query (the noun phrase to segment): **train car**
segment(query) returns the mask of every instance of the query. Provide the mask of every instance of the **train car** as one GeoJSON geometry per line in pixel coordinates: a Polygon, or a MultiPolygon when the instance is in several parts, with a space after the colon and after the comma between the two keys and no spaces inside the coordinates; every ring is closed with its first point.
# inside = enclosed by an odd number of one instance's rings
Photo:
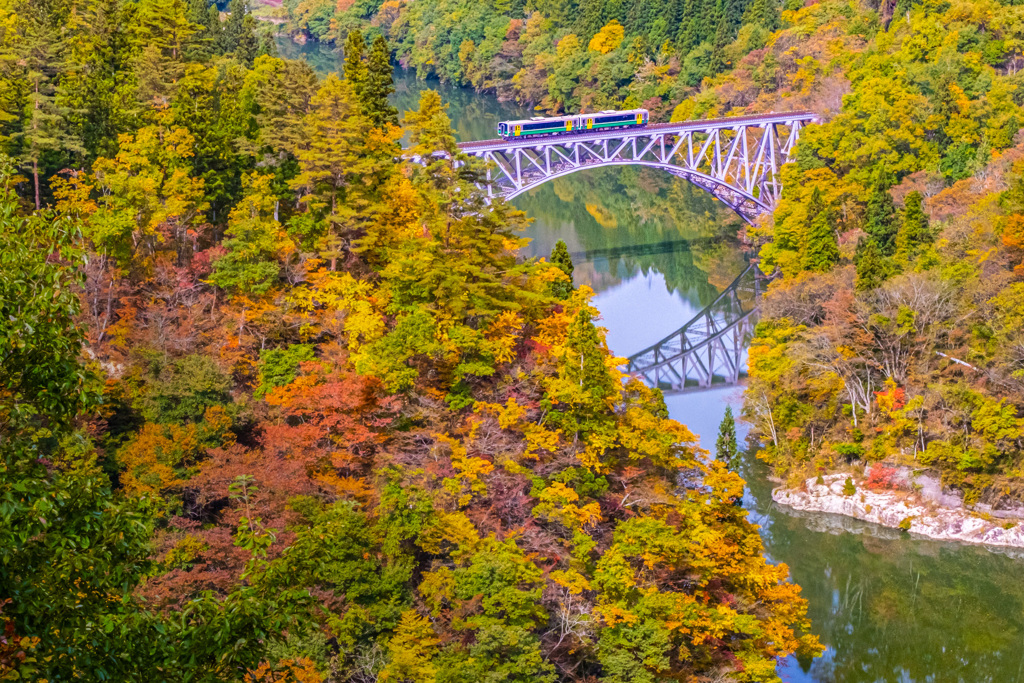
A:
{"type": "Polygon", "coordinates": [[[607,129],[641,127],[646,126],[649,120],[649,112],[644,109],[635,109],[622,111],[608,110],[591,114],[580,114],[579,130],[585,131],[607,129]]]}
{"type": "Polygon", "coordinates": [[[609,110],[594,113],[557,117],[536,117],[529,119],[501,122],[497,126],[498,135],[505,139],[561,135],[605,129],[645,127],[649,120],[649,111],[642,109],[621,111],[609,110]]]}
{"type": "Polygon", "coordinates": [[[534,117],[530,119],[500,122],[497,127],[498,134],[503,138],[510,139],[526,137],[531,137],[570,133],[576,130],[577,116],[562,116],[560,117],[534,117]]]}

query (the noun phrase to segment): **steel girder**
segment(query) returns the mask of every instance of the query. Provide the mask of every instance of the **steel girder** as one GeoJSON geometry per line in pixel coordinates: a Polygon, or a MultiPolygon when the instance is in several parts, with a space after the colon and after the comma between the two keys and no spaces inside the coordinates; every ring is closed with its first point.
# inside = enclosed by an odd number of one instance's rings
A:
{"type": "Polygon", "coordinates": [[[672,392],[679,392],[735,384],[741,379],[746,360],[746,348],[754,327],[759,296],[768,278],[762,274],[755,264],[751,264],[710,304],[680,328],[655,344],[629,358],[625,369],[627,373],[640,378],[650,385],[672,392]]]}
{"type": "Polygon", "coordinates": [[[490,197],[512,198],[550,180],[589,168],[622,165],[638,165],[661,169],[687,180],[709,192],[751,223],[761,214],[773,209],[781,195],[780,167],[786,163],[804,125],[815,120],[815,115],[807,112],[669,124],[655,124],[649,127],[517,140],[497,140],[460,144],[463,152],[487,162],[487,181],[482,187],[490,197]]]}

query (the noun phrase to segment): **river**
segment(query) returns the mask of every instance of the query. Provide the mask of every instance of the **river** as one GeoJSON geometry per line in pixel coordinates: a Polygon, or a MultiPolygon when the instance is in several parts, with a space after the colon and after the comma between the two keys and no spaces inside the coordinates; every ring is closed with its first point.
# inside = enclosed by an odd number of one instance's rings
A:
{"type": "MultiPolygon", "coordinates": [[[[779,674],[786,683],[1024,683],[1024,554],[910,538],[895,530],[832,515],[799,513],[773,504],[764,466],[748,456],[741,471],[749,484],[743,504],[759,527],[770,560],[787,564],[809,603],[813,630],[828,650],[814,662],[780,661],[779,674]]],[[[591,285],[612,352],[627,357],[678,328],[735,278],[747,262],[735,236],[741,222],[718,202],[683,181],[652,169],[626,168],[585,170],[556,180],[514,200],[534,221],[525,234],[531,239],[525,256],[547,255],[558,239],[565,240],[574,257],[576,285],[591,285]]],[[[456,134],[463,140],[492,138],[498,120],[531,116],[530,110],[461,88],[417,79],[399,69],[393,101],[401,113],[416,107],[421,89],[436,88],[447,103],[456,134]]],[[[729,404],[737,414],[742,404],[741,388],[725,388],[667,397],[670,414],[700,436],[703,447],[713,449],[718,423],[729,404]]],[[[336,55],[315,44],[304,46],[281,42],[282,57],[304,57],[321,73],[342,68],[336,55]]]]}

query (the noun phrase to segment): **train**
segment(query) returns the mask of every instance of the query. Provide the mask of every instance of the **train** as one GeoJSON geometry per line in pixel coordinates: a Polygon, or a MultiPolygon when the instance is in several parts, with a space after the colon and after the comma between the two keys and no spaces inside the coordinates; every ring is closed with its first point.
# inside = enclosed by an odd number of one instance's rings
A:
{"type": "Polygon", "coordinates": [[[587,114],[579,114],[555,117],[535,117],[528,119],[500,122],[497,126],[497,134],[504,139],[512,139],[571,134],[603,129],[636,128],[647,126],[649,119],[649,112],[645,109],[622,110],[624,111],[610,110],[587,114]]]}

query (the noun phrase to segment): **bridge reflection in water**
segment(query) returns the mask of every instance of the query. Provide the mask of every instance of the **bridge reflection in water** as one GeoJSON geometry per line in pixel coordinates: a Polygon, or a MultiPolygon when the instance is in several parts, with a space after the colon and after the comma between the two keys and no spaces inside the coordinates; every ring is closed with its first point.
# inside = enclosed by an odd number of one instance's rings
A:
{"type": "Polygon", "coordinates": [[[747,348],[753,333],[759,299],[769,280],[755,264],[750,264],[715,300],[677,330],[655,344],[629,357],[625,371],[668,393],[677,393],[735,384],[745,375],[747,348]]]}

